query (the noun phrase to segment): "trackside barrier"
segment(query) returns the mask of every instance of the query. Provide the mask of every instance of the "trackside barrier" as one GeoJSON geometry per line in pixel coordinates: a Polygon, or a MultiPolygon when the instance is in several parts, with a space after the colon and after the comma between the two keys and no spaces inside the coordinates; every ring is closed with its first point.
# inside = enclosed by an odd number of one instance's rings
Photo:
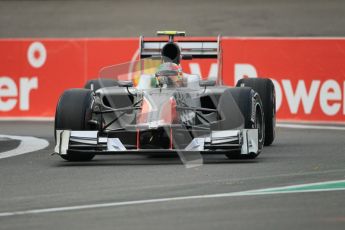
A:
{"type": "MultiPolygon", "coordinates": [[[[285,120],[319,122],[345,122],[345,38],[237,38],[223,37],[222,41],[223,59],[222,72],[225,84],[234,85],[237,80],[244,77],[268,77],[272,79],[275,85],[277,99],[278,119],[285,120]]],[[[104,66],[135,60],[138,56],[139,39],[123,38],[116,39],[0,39],[0,119],[13,118],[29,118],[44,119],[53,117],[55,113],[55,107],[59,97],[64,90],[73,87],[83,87],[87,79],[97,78],[98,72],[104,66]]],[[[217,64],[208,60],[202,59],[183,62],[183,71],[201,75],[211,78],[217,75],[217,64]]]]}

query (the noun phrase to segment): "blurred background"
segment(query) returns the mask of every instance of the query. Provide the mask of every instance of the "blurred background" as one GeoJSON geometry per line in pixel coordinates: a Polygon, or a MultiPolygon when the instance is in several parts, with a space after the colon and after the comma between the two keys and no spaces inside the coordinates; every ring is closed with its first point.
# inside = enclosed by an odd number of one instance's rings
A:
{"type": "Polygon", "coordinates": [[[187,31],[187,35],[203,36],[208,35],[212,36],[219,34],[231,36],[344,36],[345,20],[345,0],[212,0],[101,0],[97,1],[85,0],[0,0],[0,37],[6,38],[11,37],[125,37],[143,35],[153,35],[158,29],[183,30],[187,31]]]}

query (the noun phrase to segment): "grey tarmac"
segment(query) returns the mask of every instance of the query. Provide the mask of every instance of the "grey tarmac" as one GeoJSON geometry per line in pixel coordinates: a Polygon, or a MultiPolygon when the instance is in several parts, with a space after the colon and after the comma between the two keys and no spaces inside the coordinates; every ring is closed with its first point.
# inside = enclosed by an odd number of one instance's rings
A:
{"type": "MultiPolygon", "coordinates": [[[[277,139],[273,145],[265,148],[262,154],[255,160],[228,160],[225,156],[205,155],[205,164],[200,167],[186,169],[178,157],[153,157],[129,155],[113,156],[96,156],[95,161],[84,163],[74,163],[66,162],[57,156],[51,156],[53,149],[53,122],[37,122],[24,121],[18,122],[2,121],[0,125],[10,135],[28,134],[49,140],[51,146],[37,152],[0,160],[0,213],[30,210],[130,201],[237,192],[274,187],[338,180],[345,180],[345,146],[343,142],[345,135],[345,130],[325,130],[277,128],[277,139]]],[[[279,225],[279,229],[343,229],[345,222],[345,191],[327,191],[308,193],[274,194],[255,196],[222,197],[205,199],[193,199],[129,205],[15,216],[0,217],[0,229],[84,229],[92,229],[100,226],[104,229],[227,229],[273,229],[279,225]]]]}

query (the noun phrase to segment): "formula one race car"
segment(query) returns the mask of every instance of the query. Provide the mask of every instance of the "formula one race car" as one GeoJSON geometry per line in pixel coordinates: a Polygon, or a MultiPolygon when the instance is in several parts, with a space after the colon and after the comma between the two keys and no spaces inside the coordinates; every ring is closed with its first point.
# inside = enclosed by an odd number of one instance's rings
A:
{"type": "Polygon", "coordinates": [[[184,163],[198,162],[202,161],[201,154],[224,154],[229,158],[255,158],[262,150],[264,145],[270,145],[275,137],[275,95],[274,86],[271,80],[261,78],[240,80],[235,87],[229,87],[222,84],[223,75],[218,70],[218,76],[212,79],[204,79],[200,76],[195,74],[188,74],[182,71],[182,62],[194,59],[216,59],[220,70],[221,66],[221,38],[184,38],[185,32],[167,31],[162,31],[157,34],[163,37],[156,38],[140,38],[140,55],[136,61],[102,68],[98,79],[87,81],[84,89],[69,89],[62,94],[57,105],[55,119],[55,133],[56,143],[55,152],[67,161],[88,161],[98,154],[170,154],[177,153],[184,163]]]}

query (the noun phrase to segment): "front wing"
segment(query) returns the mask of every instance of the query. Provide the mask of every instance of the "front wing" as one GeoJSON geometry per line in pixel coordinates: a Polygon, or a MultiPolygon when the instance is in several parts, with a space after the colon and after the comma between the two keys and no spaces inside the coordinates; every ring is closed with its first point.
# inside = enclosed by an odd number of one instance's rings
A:
{"type": "MultiPolygon", "coordinates": [[[[93,153],[99,155],[118,154],[122,154],[126,153],[131,154],[149,154],[180,153],[197,152],[211,154],[230,153],[233,151],[240,152],[244,155],[252,153],[257,154],[259,153],[258,142],[258,129],[243,129],[239,130],[232,130],[212,131],[208,134],[196,137],[190,140],[190,142],[184,145],[183,148],[177,147],[172,144],[167,148],[147,148],[149,147],[142,148],[138,142],[135,144],[126,144],[126,138],[119,138],[112,135],[105,134],[98,131],[84,131],[62,130],[56,130],[56,144],[54,152],[60,155],[64,155],[75,152],[93,153]]],[[[138,133],[135,134],[138,138],[138,133]]]]}

